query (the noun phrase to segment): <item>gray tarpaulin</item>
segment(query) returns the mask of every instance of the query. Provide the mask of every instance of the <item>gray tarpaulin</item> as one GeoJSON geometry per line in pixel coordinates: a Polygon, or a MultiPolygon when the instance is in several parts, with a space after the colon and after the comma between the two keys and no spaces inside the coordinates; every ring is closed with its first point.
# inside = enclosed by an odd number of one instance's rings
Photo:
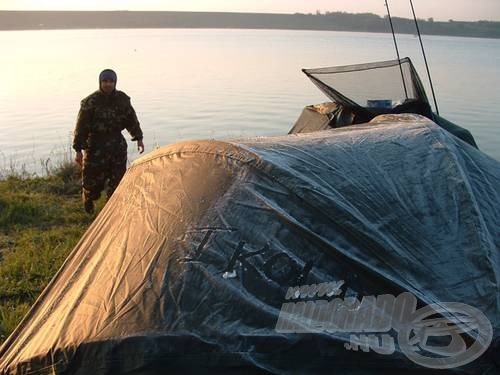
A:
{"type": "Polygon", "coordinates": [[[187,373],[234,373],[243,369],[274,373],[315,373],[432,372],[409,360],[397,346],[393,355],[347,350],[349,332],[279,333],[275,330],[288,287],[343,281],[339,299],[410,292],[417,297],[419,307],[439,302],[460,302],[477,308],[488,318],[495,332],[489,350],[469,365],[452,370],[459,372],[494,371],[499,329],[500,163],[454,137],[423,117],[402,115],[375,119],[374,123],[304,134],[230,141],[197,141],[180,143],[158,149],[133,163],[116,191],[24,320],[0,349],[0,373],[150,374],[183,371],[187,373]]]}

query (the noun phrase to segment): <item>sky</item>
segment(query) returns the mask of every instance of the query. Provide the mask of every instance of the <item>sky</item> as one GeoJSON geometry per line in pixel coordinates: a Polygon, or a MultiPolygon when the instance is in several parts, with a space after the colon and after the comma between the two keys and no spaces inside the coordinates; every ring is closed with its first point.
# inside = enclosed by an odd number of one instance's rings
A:
{"type": "MultiPolygon", "coordinates": [[[[114,10],[183,11],[210,11],[233,12],[272,13],[314,13],[318,10],[323,13],[327,11],[343,11],[351,13],[360,13],[367,12],[381,15],[385,14],[384,0],[0,0],[0,10],[114,10]]],[[[500,21],[500,0],[413,0],[414,7],[418,18],[431,18],[444,21],[451,19],[468,21],[483,20],[491,20],[500,21]]],[[[411,12],[408,0],[388,0],[391,14],[395,16],[410,18],[411,12]]]]}

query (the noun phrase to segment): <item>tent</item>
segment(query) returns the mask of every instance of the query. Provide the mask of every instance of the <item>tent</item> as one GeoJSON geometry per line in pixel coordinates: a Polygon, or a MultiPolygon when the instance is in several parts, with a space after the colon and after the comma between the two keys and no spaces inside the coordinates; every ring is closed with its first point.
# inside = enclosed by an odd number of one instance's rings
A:
{"type": "Polygon", "coordinates": [[[433,372],[413,360],[397,345],[392,355],[346,349],[351,337],[350,332],[294,330],[279,324],[284,304],[296,298],[306,301],[322,296],[322,300],[343,299],[353,302],[367,296],[412,294],[420,307],[447,302],[465,303],[484,314],[492,328],[482,355],[470,363],[449,370],[460,374],[498,370],[500,239],[500,163],[418,115],[376,117],[371,123],[304,134],[225,141],[206,140],[180,143],[158,149],[134,162],[112,197],[19,326],[0,349],[0,374],[83,374],[228,373],[314,373],[433,372]],[[306,285],[326,287],[322,292],[293,288],[306,285]]]}

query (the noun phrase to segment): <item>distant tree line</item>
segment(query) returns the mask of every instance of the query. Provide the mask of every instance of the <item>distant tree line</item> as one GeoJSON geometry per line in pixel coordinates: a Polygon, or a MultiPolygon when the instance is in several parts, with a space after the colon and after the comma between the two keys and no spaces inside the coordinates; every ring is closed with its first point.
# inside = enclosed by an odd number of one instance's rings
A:
{"type": "MultiPolygon", "coordinates": [[[[264,29],[323,30],[374,32],[390,32],[390,27],[387,16],[382,17],[371,13],[363,13],[355,14],[343,12],[330,12],[311,14],[225,13],[219,12],[156,12],[102,11],[98,12],[50,11],[0,11],[0,30],[59,29],[104,28],[241,28],[264,29]]],[[[420,29],[423,34],[477,37],[500,38],[500,22],[486,21],[467,22],[450,20],[446,22],[436,21],[430,18],[426,20],[420,19],[419,24],[420,29]]],[[[414,20],[399,17],[393,17],[393,22],[396,33],[416,34],[414,20]]]]}
{"type": "MultiPolygon", "coordinates": [[[[432,18],[425,19],[417,19],[422,34],[477,37],[500,38],[500,22],[492,21],[477,21],[473,22],[448,20],[447,22],[440,21],[436,21],[432,18]]],[[[322,13],[318,10],[315,14],[303,14],[297,13],[294,15],[320,20],[321,24],[329,24],[334,25],[337,30],[376,32],[390,32],[389,20],[387,15],[382,17],[378,15],[370,13],[361,13],[355,14],[343,12],[328,12],[322,13]]],[[[393,24],[396,33],[409,34],[417,34],[414,20],[400,17],[392,17],[393,24]]]]}

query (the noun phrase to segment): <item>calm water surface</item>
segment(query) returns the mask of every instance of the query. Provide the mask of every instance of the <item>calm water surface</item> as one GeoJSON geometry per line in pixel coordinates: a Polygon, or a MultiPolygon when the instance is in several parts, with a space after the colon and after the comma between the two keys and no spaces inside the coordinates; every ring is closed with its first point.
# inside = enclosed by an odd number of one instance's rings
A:
{"type": "MultiPolygon", "coordinates": [[[[98,72],[109,66],[118,72],[118,88],[128,93],[137,112],[145,134],[146,152],[155,147],[186,139],[217,138],[284,134],[290,129],[304,106],[328,100],[302,73],[300,69],[392,59],[395,55],[391,35],[341,32],[246,30],[130,29],[124,30],[0,31],[0,171],[23,167],[30,171],[41,172],[43,163],[54,163],[68,156],[74,126],[80,100],[96,89],[98,72]]],[[[427,36],[423,36],[441,114],[472,132],[482,150],[500,161],[500,40],[427,36]]],[[[417,38],[410,35],[398,35],[400,54],[412,58],[423,81],[427,82],[417,38]]],[[[130,144],[129,157],[132,161],[139,155],[130,144]]]]}

